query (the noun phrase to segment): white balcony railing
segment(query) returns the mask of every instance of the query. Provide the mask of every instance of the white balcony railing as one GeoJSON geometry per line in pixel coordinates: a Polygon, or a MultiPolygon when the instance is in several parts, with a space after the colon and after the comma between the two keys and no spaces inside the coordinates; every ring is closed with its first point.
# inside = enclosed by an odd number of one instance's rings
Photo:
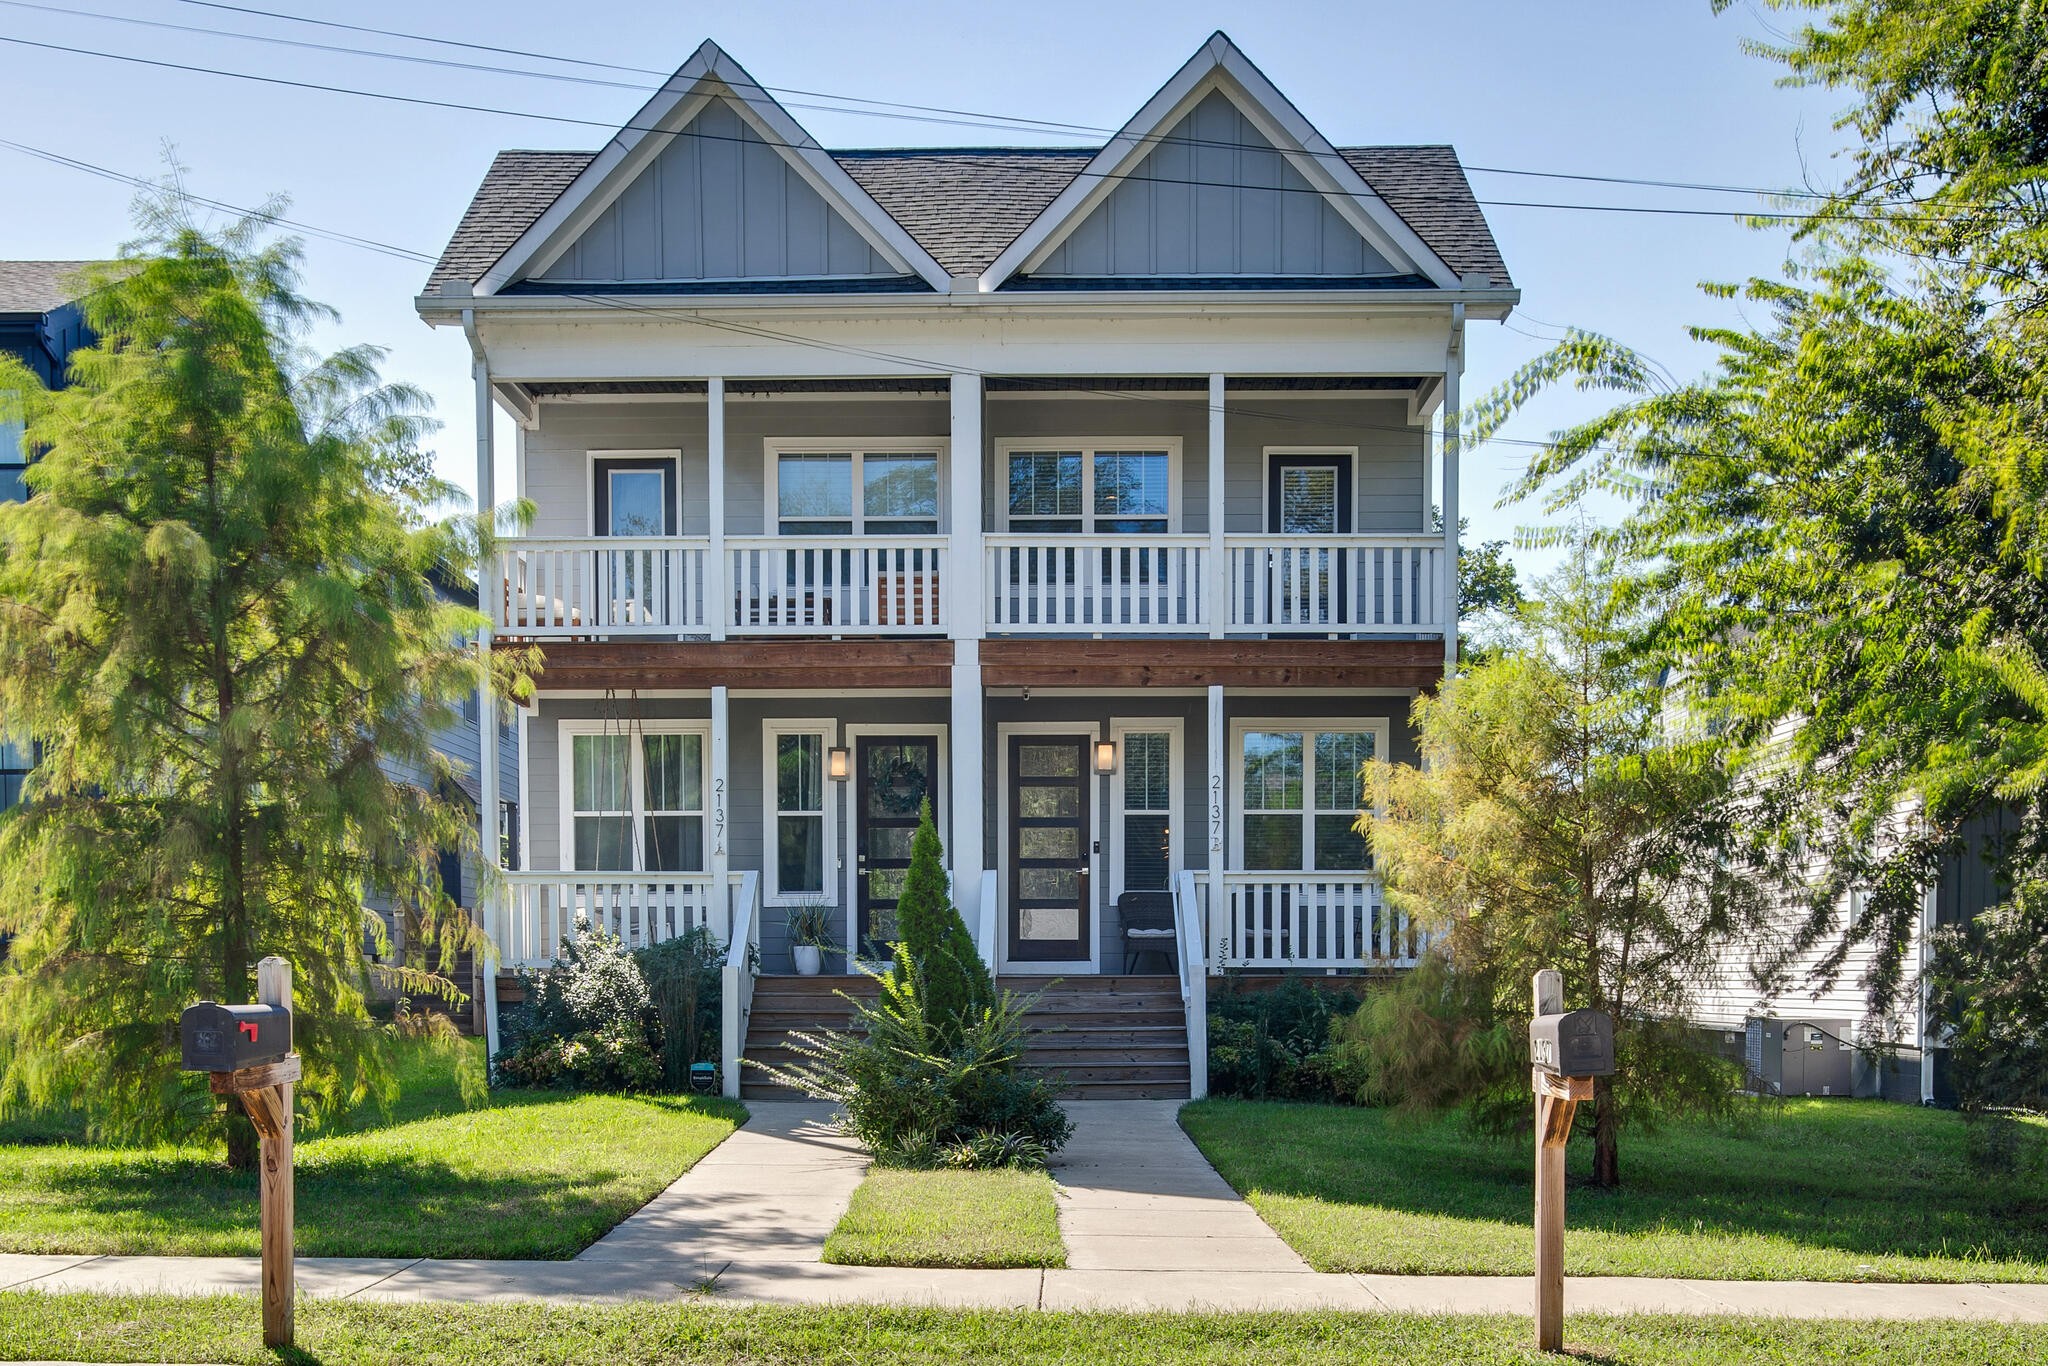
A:
{"type": "Polygon", "coordinates": [[[561,940],[572,933],[579,919],[618,936],[630,948],[641,948],[706,926],[721,945],[727,941],[730,914],[727,895],[705,873],[577,872],[504,872],[499,896],[492,898],[485,927],[507,968],[544,967],[558,957],[561,940]]]}
{"type": "Polygon", "coordinates": [[[1235,630],[1348,634],[1408,634],[1442,632],[1448,621],[1441,574],[1445,549],[1441,538],[1427,535],[1321,536],[1234,535],[1225,539],[1230,571],[1229,627],[1235,630]]]}
{"type": "Polygon", "coordinates": [[[1208,538],[1185,535],[1021,535],[1005,533],[984,536],[989,598],[986,627],[1001,632],[1189,633],[1208,629],[1208,538]]]}
{"type": "Polygon", "coordinates": [[[853,537],[797,536],[727,538],[731,632],[747,635],[829,635],[938,634],[945,629],[942,589],[947,541],[941,535],[905,537],[853,537]]]}
{"type": "Polygon", "coordinates": [[[1386,908],[1377,878],[1356,874],[1227,872],[1224,877],[1225,902],[1219,924],[1212,907],[1211,934],[1218,939],[1222,966],[1244,968],[1307,968],[1412,967],[1417,962],[1426,937],[1402,915],[1386,908]]]}
{"type": "Polygon", "coordinates": [[[684,634],[703,631],[705,624],[705,572],[709,541],[658,537],[520,539],[502,543],[494,556],[500,589],[495,600],[486,603],[501,634],[542,638],[684,634]]]}

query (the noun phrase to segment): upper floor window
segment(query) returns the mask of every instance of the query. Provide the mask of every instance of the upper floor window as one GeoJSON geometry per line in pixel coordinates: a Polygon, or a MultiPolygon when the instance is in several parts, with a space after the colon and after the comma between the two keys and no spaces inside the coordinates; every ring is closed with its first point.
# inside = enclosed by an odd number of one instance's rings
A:
{"type": "Polygon", "coordinates": [[[22,785],[34,761],[33,754],[25,748],[0,738],[0,811],[12,806],[20,800],[22,785]]]}
{"type": "Polygon", "coordinates": [[[829,449],[771,444],[770,465],[778,533],[787,535],[934,534],[939,530],[940,483],[938,450],[902,446],[829,449]]]}
{"type": "Polygon", "coordinates": [[[1003,445],[999,451],[1006,492],[1006,527],[1012,531],[1085,534],[1162,533],[1171,530],[1177,515],[1176,443],[1146,442],[1099,446],[1084,442],[1003,445]]]}

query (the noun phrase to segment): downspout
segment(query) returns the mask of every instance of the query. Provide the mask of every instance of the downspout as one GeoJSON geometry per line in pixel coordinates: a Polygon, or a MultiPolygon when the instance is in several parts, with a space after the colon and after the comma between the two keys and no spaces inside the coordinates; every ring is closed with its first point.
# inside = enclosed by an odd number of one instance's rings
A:
{"type": "MultiPolygon", "coordinates": [[[[478,632],[479,663],[478,700],[479,867],[474,906],[489,941],[484,949],[483,989],[487,1058],[494,1059],[499,1049],[497,936],[491,933],[498,925],[499,886],[498,813],[500,802],[496,711],[490,679],[492,632],[489,619],[495,616],[495,596],[503,591],[494,586],[486,593],[486,560],[481,556],[477,566],[478,605],[487,620],[478,632]]],[[[488,360],[471,307],[462,309],[462,327],[471,351],[475,401],[477,474],[476,506],[480,522],[487,526],[495,505],[494,413],[488,360]]]]}

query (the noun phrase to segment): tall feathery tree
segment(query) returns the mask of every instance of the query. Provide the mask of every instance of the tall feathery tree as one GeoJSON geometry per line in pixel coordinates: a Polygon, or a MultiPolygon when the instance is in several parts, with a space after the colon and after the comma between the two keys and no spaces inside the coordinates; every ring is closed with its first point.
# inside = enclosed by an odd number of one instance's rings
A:
{"type": "Polygon", "coordinates": [[[1614,1016],[1618,1074],[1596,1079],[1592,1112],[1596,1184],[1618,1185],[1620,1136],[1628,1123],[1675,1110],[1712,1111],[1727,1104],[1733,1078],[1697,1047],[1685,1025],[1693,995],[1723,945],[1765,933],[1771,906],[1765,883],[1744,867],[1735,789],[1707,738],[1675,721],[1659,676],[1632,648],[1645,617],[1580,557],[1546,582],[1498,653],[1413,705],[1422,765],[1375,760],[1365,770],[1371,808],[1358,825],[1369,836],[1391,903],[1434,933],[1426,964],[1369,1002],[1363,1014],[1376,1091],[1413,1109],[1466,1105],[1485,1123],[1528,1122],[1527,1028],[1533,972],[1558,968],[1570,1003],[1614,1016]]]}
{"type": "Polygon", "coordinates": [[[23,366],[0,357],[0,393],[18,410],[32,452],[27,501],[0,507],[0,724],[40,755],[19,804],[0,825],[0,927],[15,938],[0,974],[0,1088],[33,1104],[81,1103],[105,1134],[137,1139],[180,1136],[224,1122],[231,1161],[253,1162],[254,1134],[238,1110],[217,1108],[200,1079],[180,1075],[175,1020],[191,1000],[250,1000],[257,959],[275,953],[291,963],[307,1105],[343,1105],[390,1084],[381,1038],[366,1014],[365,934],[382,934],[364,894],[381,891],[419,932],[414,960],[395,969],[408,992],[454,991],[445,969],[478,936],[441,889],[437,851],[477,852],[476,821],[449,797],[456,775],[431,741],[477,684],[476,614],[437,595],[433,576],[460,566],[477,528],[433,515],[451,492],[431,476],[422,395],[378,379],[379,350],[359,346],[317,359],[301,346],[308,327],[333,315],[298,292],[299,245],[267,233],[277,206],[217,231],[200,225],[174,189],[139,202],[140,241],[78,282],[95,343],[73,355],[67,387],[47,392],[23,366]]]}
{"type": "Polygon", "coordinates": [[[1999,0],[1767,0],[1810,21],[1776,45],[1753,45],[1797,82],[1844,92],[1847,173],[1824,201],[1801,200],[1803,249],[1778,277],[1708,291],[1745,302],[1752,324],[1694,331],[1720,354],[1702,378],[1670,384],[1623,344],[1579,333],[1525,367],[1472,412],[1481,441],[1534,391],[1565,382],[1618,395],[1617,407],[1556,437],[1517,490],[1567,507],[1598,487],[1635,504],[1608,542],[1670,608],[1649,640],[1652,655],[1690,675],[1694,707],[1709,711],[1750,789],[1757,832],[1779,851],[1804,851],[1804,906],[1783,964],[1812,960],[1819,980],[1840,978],[1862,945],[1879,949],[1861,979],[1873,1018],[1888,1031],[1910,1007],[1923,894],[1948,859],[1973,856],[1973,825],[1991,807],[2009,806],[2017,832],[1993,852],[2010,884],[2048,878],[2048,782],[2029,760],[2048,746],[2047,691],[2028,684],[2048,646],[2048,8],[1999,0]]]}

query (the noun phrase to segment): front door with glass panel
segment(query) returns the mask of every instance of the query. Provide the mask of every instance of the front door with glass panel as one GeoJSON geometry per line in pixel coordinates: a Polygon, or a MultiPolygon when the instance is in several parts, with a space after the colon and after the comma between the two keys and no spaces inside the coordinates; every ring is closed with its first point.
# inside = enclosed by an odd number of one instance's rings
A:
{"type": "MultiPolygon", "coordinates": [[[[596,535],[606,537],[652,538],[677,535],[676,462],[666,457],[599,458],[593,462],[593,509],[596,535]]],[[[597,556],[592,608],[600,620],[587,624],[626,626],[667,619],[669,553],[653,545],[609,550],[597,556]]]]}
{"type": "Polygon", "coordinates": [[[1088,760],[1094,736],[1081,734],[1069,736],[1015,735],[1008,739],[1009,808],[1008,859],[1009,868],[1008,961],[1022,963],[1085,961],[1091,958],[1089,942],[1092,921],[1089,873],[1091,858],[1089,799],[1092,778],[1088,760]]]}
{"type": "MultiPolygon", "coordinates": [[[[1330,538],[1348,534],[1353,530],[1352,463],[1349,453],[1276,453],[1269,455],[1267,530],[1276,536],[1330,538]]],[[[1327,542],[1292,543],[1275,542],[1267,584],[1269,620],[1309,628],[1345,619],[1350,578],[1342,554],[1327,542]]]]}
{"type": "Polygon", "coordinates": [[[932,736],[860,737],[856,747],[856,783],[857,835],[855,895],[856,941],[863,958],[888,959],[888,945],[899,939],[895,913],[909,867],[911,847],[924,802],[931,801],[936,812],[939,807],[937,738],[932,736]]]}

